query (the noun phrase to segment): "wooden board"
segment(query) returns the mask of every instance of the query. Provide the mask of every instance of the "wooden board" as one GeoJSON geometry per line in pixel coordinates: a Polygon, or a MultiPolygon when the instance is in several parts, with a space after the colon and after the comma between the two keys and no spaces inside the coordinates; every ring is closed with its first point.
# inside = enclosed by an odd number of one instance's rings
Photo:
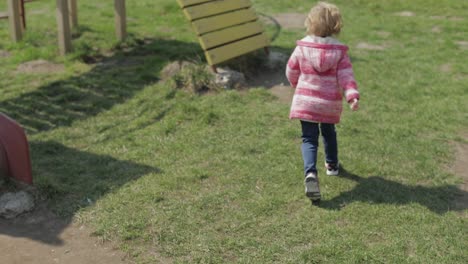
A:
{"type": "Polygon", "coordinates": [[[191,23],[194,30],[198,36],[200,44],[205,52],[208,63],[212,66],[228,60],[267,46],[269,45],[269,39],[265,33],[251,4],[250,0],[177,0],[186,17],[191,23]]]}
{"type": "Polygon", "coordinates": [[[192,24],[195,31],[198,35],[206,34],[206,33],[237,25],[258,19],[254,11],[250,9],[246,10],[236,11],[218,16],[201,19],[193,22],[192,24]]]}
{"type": "Polygon", "coordinates": [[[181,8],[185,8],[186,7],[203,3],[214,1],[215,0],[177,0],[178,3],[181,8]]]}
{"type": "Polygon", "coordinates": [[[263,33],[250,38],[249,38],[227,45],[219,47],[214,49],[208,50],[205,52],[209,65],[215,65],[228,60],[239,56],[256,50],[265,47],[269,45],[269,41],[267,36],[263,33]]]}
{"type": "Polygon", "coordinates": [[[202,18],[224,13],[231,11],[237,10],[250,7],[251,5],[250,0],[224,0],[222,1],[218,1],[208,2],[203,4],[185,8],[184,12],[187,18],[191,21],[202,18]]]}
{"type": "Polygon", "coordinates": [[[7,19],[9,17],[8,14],[9,13],[4,12],[0,12],[0,19],[7,19]]]}
{"type": "Polygon", "coordinates": [[[207,50],[217,46],[235,41],[241,39],[254,35],[258,34],[263,32],[263,28],[257,21],[248,23],[232,27],[217,31],[203,35],[199,37],[199,41],[203,49],[207,50]]]}

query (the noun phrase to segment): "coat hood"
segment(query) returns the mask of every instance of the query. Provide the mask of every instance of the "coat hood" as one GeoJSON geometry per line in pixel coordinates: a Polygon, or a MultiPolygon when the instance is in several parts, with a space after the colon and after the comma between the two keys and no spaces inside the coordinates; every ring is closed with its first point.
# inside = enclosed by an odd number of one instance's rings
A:
{"type": "Polygon", "coordinates": [[[307,37],[297,42],[298,47],[301,49],[303,56],[317,72],[325,72],[336,67],[343,56],[347,51],[348,47],[340,42],[334,38],[330,37],[325,38],[313,36],[307,36],[307,37]]]}

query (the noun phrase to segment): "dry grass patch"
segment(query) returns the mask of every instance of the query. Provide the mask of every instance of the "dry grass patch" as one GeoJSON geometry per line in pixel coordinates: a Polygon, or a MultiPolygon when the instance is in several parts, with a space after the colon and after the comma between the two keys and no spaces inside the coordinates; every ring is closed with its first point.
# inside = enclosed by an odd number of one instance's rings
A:
{"type": "Polygon", "coordinates": [[[52,73],[56,73],[63,72],[65,69],[64,65],[60,64],[56,64],[45,60],[34,60],[36,61],[31,61],[21,64],[17,67],[17,71],[21,73],[35,73],[39,74],[52,73]]]}

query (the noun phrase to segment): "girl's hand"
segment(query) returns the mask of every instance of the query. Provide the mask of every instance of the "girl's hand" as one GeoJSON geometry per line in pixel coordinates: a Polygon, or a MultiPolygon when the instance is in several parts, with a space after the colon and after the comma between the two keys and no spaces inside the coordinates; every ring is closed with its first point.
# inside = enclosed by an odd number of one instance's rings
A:
{"type": "Polygon", "coordinates": [[[353,111],[357,111],[359,108],[359,103],[358,99],[353,99],[353,100],[350,105],[351,110],[353,111]]]}

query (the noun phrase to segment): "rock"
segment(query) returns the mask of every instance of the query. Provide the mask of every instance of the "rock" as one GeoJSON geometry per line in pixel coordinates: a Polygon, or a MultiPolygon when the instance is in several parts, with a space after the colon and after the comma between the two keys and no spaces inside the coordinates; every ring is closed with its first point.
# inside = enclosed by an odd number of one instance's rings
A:
{"type": "Polygon", "coordinates": [[[221,87],[225,89],[231,89],[240,88],[246,86],[246,80],[245,75],[241,73],[227,68],[223,69],[224,68],[218,68],[218,72],[215,76],[215,83],[221,87]]]}
{"type": "Polygon", "coordinates": [[[31,211],[34,207],[34,198],[28,193],[24,191],[19,191],[21,192],[13,193],[9,192],[0,197],[0,216],[9,219],[13,218],[25,212],[31,211]]]}
{"type": "Polygon", "coordinates": [[[274,52],[270,52],[270,53],[265,64],[266,67],[271,70],[282,69],[284,69],[288,60],[289,59],[287,55],[283,53],[272,51],[274,52]]]}

